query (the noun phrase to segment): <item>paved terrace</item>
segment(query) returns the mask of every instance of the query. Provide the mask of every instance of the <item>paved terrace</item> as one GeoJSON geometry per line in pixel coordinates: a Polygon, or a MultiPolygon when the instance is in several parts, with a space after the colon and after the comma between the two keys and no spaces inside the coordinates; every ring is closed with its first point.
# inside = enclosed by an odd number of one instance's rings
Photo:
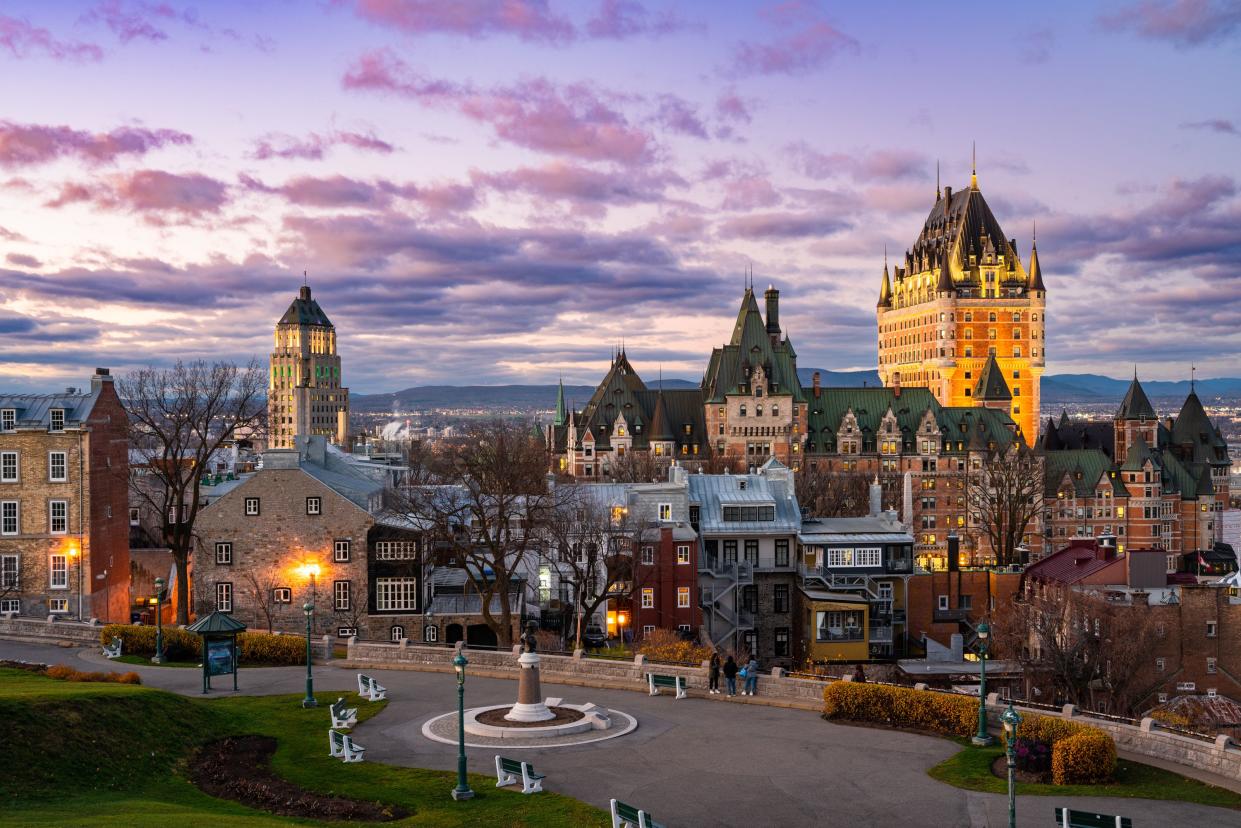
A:
{"type": "MultiPolygon", "coordinates": [[[[675,701],[667,694],[652,698],[640,692],[561,686],[545,680],[544,691],[572,702],[591,701],[636,715],[640,727],[630,735],[581,747],[514,751],[549,776],[544,786],[605,808],[613,796],[642,806],[671,826],[931,826],[935,828],[999,828],[1007,824],[1007,800],[1004,796],[963,791],[930,779],[925,770],[959,750],[954,743],[930,736],[829,724],[810,711],[693,699],[675,701]]],[[[457,695],[452,674],[368,669],[389,689],[387,710],[357,728],[356,737],[367,749],[367,761],[454,771],[455,747],[426,740],[419,731],[425,720],[453,709],[457,695]]],[[[1018,825],[1043,828],[1053,824],[1052,809],[1058,805],[1132,816],[1136,827],[1187,825],[1199,828],[1237,828],[1241,813],[1199,805],[1134,799],[1026,797],[1018,797],[1018,825]]],[[[0,640],[0,658],[99,667],[107,661],[96,651],[0,640]]],[[[239,673],[242,694],[303,693],[305,668],[248,668],[239,673]]],[[[111,668],[139,671],[144,684],[200,698],[199,670],[119,665],[111,668]]],[[[516,680],[467,678],[467,705],[499,704],[515,699],[516,680]]],[[[315,667],[316,689],[356,690],[355,672],[325,665],[315,667]]],[[[471,771],[487,774],[495,751],[469,749],[471,771]]],[[[212,698],[232,694],[216,690],[212,698]]]]}

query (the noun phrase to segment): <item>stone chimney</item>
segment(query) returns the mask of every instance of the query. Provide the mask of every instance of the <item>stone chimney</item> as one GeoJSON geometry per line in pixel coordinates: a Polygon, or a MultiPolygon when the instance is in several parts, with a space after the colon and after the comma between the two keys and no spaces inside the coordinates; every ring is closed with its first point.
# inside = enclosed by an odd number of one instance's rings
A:
{"type": "Polygon", "coordinates": [[[944,187],[944,205],[943,212],[947,214],[951,205],[952,195],[952,187],[944,187]]]}
{"type": "Polygon", "coordinates": [[[898,371],[893,374],[892,386],[894,398],[899,399],[901,392],[901,381],[900,372],[898,371]]]}
{"type": "Polygon", "coordinates": [[[91,379],[91,388],[92,392],[100,390],[104,384],[113,385],[113,378],[110,373],[110,368],[98,367],[91,379]]]}
{"type": "Polygon", "coordinates": [[[813,372],[812,380],[813,396],[817,399],[821,396],[821,379],[820,372],[816,370],[813,372]]]}
{"type": "Polygon", "coordinates": [[[947,540],[948,572],[959,571],[960,551],[960,539],[956,532],[950,530],[947,540]]]}
{"type": "Polygon", "coordinates": [[[766,330],[770,336],[778,338],[780,331],[778,312],[779,291],[773,285],[769,285],[764,295],[766,304],[766,330]]]}
{"type": "Polygon", "coordinates": [[[882,487],[876,475],[869,488],[869,517],[879,517],[882,511],[882,487]]]}

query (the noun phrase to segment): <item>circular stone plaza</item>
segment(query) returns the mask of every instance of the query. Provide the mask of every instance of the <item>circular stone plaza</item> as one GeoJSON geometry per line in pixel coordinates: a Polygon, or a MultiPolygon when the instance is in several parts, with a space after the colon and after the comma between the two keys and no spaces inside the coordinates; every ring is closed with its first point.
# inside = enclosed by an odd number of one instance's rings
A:
{"type": "MultiPolygon", "coordinates": [[[[466,738],[470,772],[492,773],[497,752],[531,763],[545,776],[542,787],[605,808],[613,797],[640,806],[669,828],[680,826],[936,826],[970,828],[1007,825],[1008,807],[1005,795],[968,792],[933,780],[926,771],[962,749],[954,741],[930,736],[828,723],[815,711],[766,705],[761,697],[729,700],[720,697],[675,699],[668,692],[652,697],[645,692],[558,685],[544,678],[543,691],[553,707],[586,707],[609,712],[608,729],[589,728],[545,739],[471,732],[466,738]]],[[[387,690],[388,706],[353,729],[353,739],[366,747],[365,761],[450,771],[456,769],[456,678],[451,672],[367,669],[387,690]]],[[[1053,807],[1063,807],[1132,816],[1134,826],[1185,826],[1223,828],[1241,825],[1239,811],[1179,802],[1097,797],[1018,796],[1018,826],[1053,826],[1053,807]]],[[[0,640],[0,659],[69,664],[84,670],[108,669],[97,648],[72,650],[50,645],[0,640]]],[[[305,668],[242,668],[238,681],[242,695],[299,694],[304,688],[305,668]]],[[[466,676],[466,706],[470,710],[511,708],[517,696],[518,680],[466,676]]],[[[191,696],[201,692],[201,678],[197,670],[124,665],[140,673],[143,684],[191,696]]],[[[316,690],[356,691],[358,672],[328,664],[315,668],[316,690]]]]}

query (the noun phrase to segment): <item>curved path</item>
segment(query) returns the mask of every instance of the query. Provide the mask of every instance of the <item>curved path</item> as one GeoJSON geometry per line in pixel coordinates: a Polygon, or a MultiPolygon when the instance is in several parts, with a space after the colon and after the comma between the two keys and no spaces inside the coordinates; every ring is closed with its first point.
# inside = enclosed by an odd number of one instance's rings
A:
{"type": "MultiPolygon", "coordinates": [[[[611,796],[643,806],[670,826],[932,826],[936,828],[1000,828],[1007,825],[1007,802],[1004,796],[963,791],[930,779],[925,770],[958,751],[956,744],[929,736],[829,724],[812,712],[755,705],[718,704],[699,699],[673,700],[670,696],[648,697],[645,693],[560,686],[545,680],[546,692],[576,703],[589,701],[626,711],[639,719],[639,729],[624,737],[579,747],[515,751],[548,775],[545,787],[606,808],[611,796]]],[[[389,690],[389,705],[382,715],[359,726],[354,734],[370,760],[399,765],[455,770],[456,748],[423,738],[420,726],[431,717],[452,710],[456,701],[455,677],[444,672],[372,671],[389,690]]],[[[1241,823],[1241,812],[1190,804],[1131,799],[1018,797],[1019,826],[1053,825],[1052,808],[1058,805],[1132,816],[1136,827],[1190,825],[1196,828],[1234,828],[1241,823]]],[[[304,668],[249,668],[239,674],[241,692],[251,694],[300,693],[304,688],[304,668]]],[[[97,665],[106,661],[95,652],[0,640],[0,658],[59,663],[81,660],[97,665]]],[[[201,675],[193,669],[115,665],[114,669],[136,669],[146,685],[198,696],[201,675]]],[[[515,699],[516,681],[467,677],[467,705],[499,704],[515,699]]],[[[356,689],[355,674],[328,666],[315,667],[315,689],[356,689]]],[[[488,773],[494,751],[469,750],[471,771],[488,773]]],[[[217,690],[212,697],[232,694],[217,690]]]]}

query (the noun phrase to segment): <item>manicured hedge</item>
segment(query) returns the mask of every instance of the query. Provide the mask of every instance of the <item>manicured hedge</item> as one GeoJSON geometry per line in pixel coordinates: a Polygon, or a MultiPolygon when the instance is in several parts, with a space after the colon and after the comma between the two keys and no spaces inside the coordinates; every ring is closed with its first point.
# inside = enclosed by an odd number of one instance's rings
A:
{"type": "MultiPolygon", "coordinates": [[[[239,661],[242,666],[269,665],[305,665],[305,640],[298,636],[246,632],[238,636],[239,661]]],[[[110,645],[114,636],[122,639],[122,653],[128,655],[153,656],[155,652],[156,627],[144,625],[107,625],[101,630],[100,643],[110,645]]],[[[201,638],[178,627],[164,626],[163,641],[165,657],[172,661],[192,661],[201,659],[201,638]]]]}
{"type": "MultiPolygon", "coordinates": [[[[880,723],[898,728],[928,731],[964,738],[977,733],[978,701],[972,697],[878,684],[835,681],[824,688],[824,714],[826,718],[880,723]]],[[[1083,723],[1051,717],[1026,714],[1016,734],[1020,738],[1051,746],[1053,782],[1060,785],[1104,782],[1111,778],[1116,766],[1116,749],[1112,737],[1103,730],[1083,723]]]]}
{"type": "Polygon", "coordinates": [[[856,682],[834,681],[824,688],[825,716],[830,719],[836,718],[880,723],[899,728],[923,730],[959,737],[969,737],[977,731],[978,701],[965,696],[930,692],[895,686],[856,682]]]}

